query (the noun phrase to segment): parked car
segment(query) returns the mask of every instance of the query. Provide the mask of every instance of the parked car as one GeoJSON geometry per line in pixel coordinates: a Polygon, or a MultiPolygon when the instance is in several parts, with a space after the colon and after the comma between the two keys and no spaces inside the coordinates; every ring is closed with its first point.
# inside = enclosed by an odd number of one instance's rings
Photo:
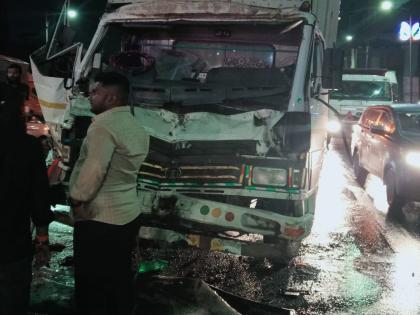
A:
{"type": "Polygon", "coordinates": [[[27,131],[27,133],[34,136],[38,138],[42,136],[49,137],[50,137],[49,133],[49,129],[48,125],[44,123],[35,116],[30,117],[32,118],[26,123],[27,131]]]}
{"type": "Polygon", "coordinates": [[[386,187],[387,198],[390,212],[394,214],[400,214],[401,209],[406,202],[413,201],[420,201],[420,105],[414,104],[390,104],[392,105],[373,106],[366,109],[353,129],[351,146],[353,157],[353,169],[358,182],[363,186],[368,172],[382,179],[386,187]]]}

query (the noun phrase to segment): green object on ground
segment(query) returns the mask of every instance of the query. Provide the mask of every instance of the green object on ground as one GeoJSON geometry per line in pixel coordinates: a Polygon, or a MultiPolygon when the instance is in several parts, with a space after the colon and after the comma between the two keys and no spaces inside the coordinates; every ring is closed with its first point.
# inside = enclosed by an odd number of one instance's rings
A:
{"type": "Polygon", "coordinates": [[[138,272],[141,273],[145,273],[155,271],[161,271],[167,267],[168,265],[168,261],[164,260],[155,260],[151,261],[142,261],[139,266],[138,272]]]}

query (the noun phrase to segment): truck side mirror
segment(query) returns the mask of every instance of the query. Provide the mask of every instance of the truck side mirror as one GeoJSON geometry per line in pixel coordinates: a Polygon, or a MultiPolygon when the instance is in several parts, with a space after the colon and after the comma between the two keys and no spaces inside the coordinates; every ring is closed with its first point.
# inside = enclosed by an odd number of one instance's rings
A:
{"type": "Polygon", "coordinates": [[[279,139],[282,151],[289,153],[294,153],[298,154],[309,150],[311,143],[311,116],[309,112],[286,112],[285,114],[279,122],[275,131],[279,139]]]}
{"type": "Polygon", "coordinates": [[[334,48],[327,48],[324,52],[324,57],[322,69],[322,85],[324,89],[337,89],[341,88],[342,81],[342,77],[344,62],[344,52],[342,49],[334,48]]]}
{"type": "Polygon", "coordinates": [[[372,125],[370,128],[371,133],[374,134],[382,135],[386,134],[386,132],[383,126],[381,125],[372,125]]]}

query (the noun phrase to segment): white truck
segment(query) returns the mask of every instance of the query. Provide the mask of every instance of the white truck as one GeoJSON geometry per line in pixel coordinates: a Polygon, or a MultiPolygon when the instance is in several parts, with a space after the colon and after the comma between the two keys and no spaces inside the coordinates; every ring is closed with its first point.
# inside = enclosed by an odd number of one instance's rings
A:
{"type": "Polygon", "coordinates": [[[339,0],[312,1],[312,11],[310,1],[286,0],[109,0],[94,37],[85,51],[81,43],[73,43],[71,30],[59,23],[49,44],[39,49],[31,57],[35,83],[46,120],[49,124],[63,172],[62,181],[67,180],[91,116],[87,87],[99,71],[115,70],[124,73],[131,82],[131,105],[134,114],[151,136],[150,152],[139,173],[138,186],[144,225],[160,229],[143,235],[158,239],[159,235],[181,235],[192,245],[246,255],[289,258],[302,239],[309,234],[313,223],[319,176],[323,160],[328,114],[325,105],[328,89],[337,87],[341,81],[342,52],[332,48],[336,36],[339,10],[339,0]]]}
{"type": "Polygon", "coordinates": [[[398,85],[395,71],[386,69],[364,68],[351,68],[343,70],[343,75],[341,88],[333,91],[331,90],[329,103],[338,113],[342,123],[338,122],[338,118],[330,114],[329,130],[333,134],[338,131],[340,127],[344,129],[346,136],[350,136],[351,128],[360,117],[362,113],[367,107],[375,105],[387,105],[399,102],[399,96],[398,85]]]}

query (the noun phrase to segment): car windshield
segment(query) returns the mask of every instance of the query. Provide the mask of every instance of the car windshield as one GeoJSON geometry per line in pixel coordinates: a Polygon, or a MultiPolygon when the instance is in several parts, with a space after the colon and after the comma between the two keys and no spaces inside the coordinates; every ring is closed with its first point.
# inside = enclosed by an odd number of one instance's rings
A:
{"type": "Polygon", "coordinates": [[[375,81],[342,81],[342,87],[338,90],[336,90],[331,93],[331,98],[339,100],[350,100],[383,101],[391,101],[391,87],[389,82],[375,81]]]}
{"type": "Polygon", "coordinates": [[[406,133],[415,134],[420,135],[420,112],[399,112],[398,114],[398,118],[400,125],[402,131],[406,133]]]}

